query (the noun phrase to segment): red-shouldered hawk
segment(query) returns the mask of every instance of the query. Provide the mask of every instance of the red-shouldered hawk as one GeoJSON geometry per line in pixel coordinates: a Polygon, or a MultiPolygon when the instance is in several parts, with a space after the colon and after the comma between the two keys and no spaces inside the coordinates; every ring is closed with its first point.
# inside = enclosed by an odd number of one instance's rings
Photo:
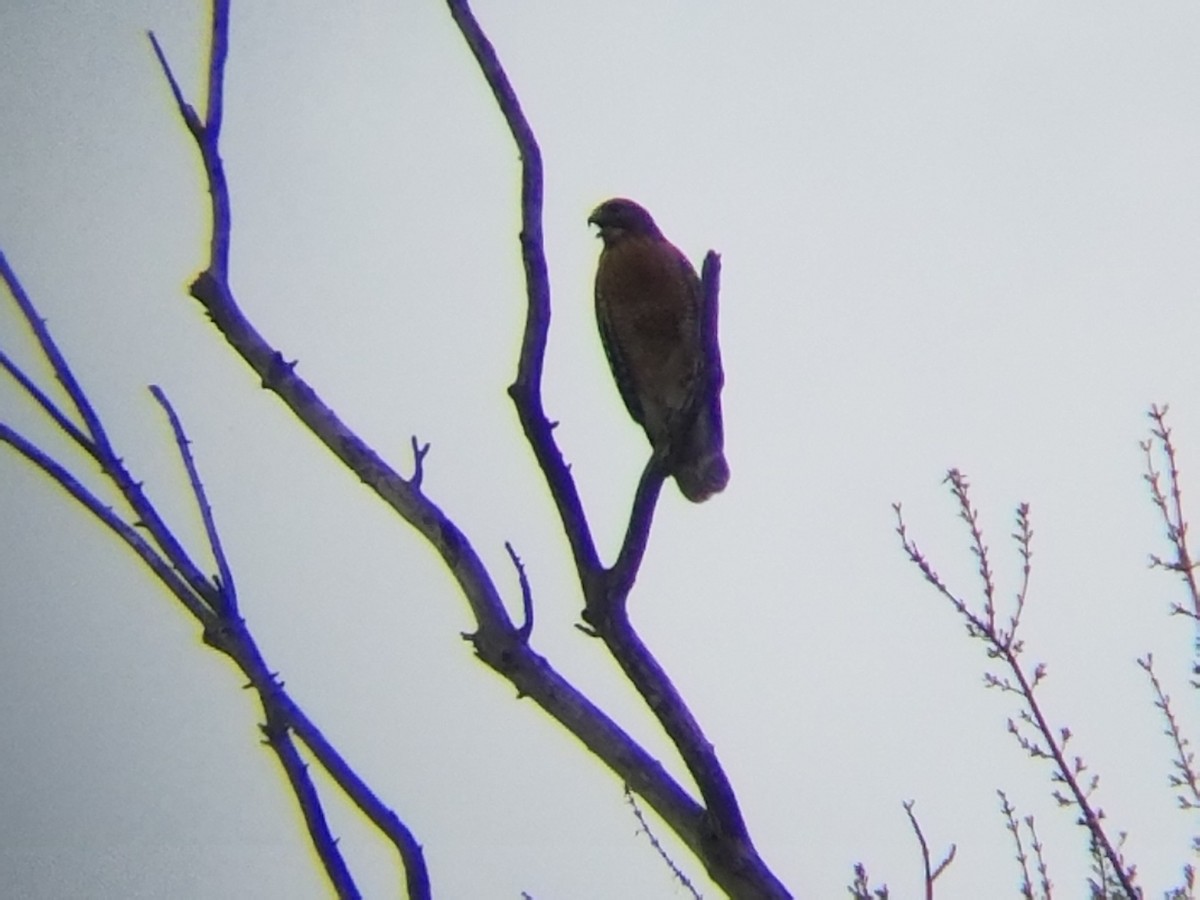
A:
{"type": "Polygon", "coordinates": [[[604,245],[599,259],[595,285],[596,312],[603,345],[622,398],[632,417],[644,428],[655,454],[660,455],[686,498],[699,503],[725,488],[730,472],[723,454],[723,434],[720,404],[721,372],[715,332],[708,335],[700,280],[687,258],[663,236],[648,212],[633,201],[617,198],[604,202],[591,213],[588,222],[597,225],[604,245]]]}

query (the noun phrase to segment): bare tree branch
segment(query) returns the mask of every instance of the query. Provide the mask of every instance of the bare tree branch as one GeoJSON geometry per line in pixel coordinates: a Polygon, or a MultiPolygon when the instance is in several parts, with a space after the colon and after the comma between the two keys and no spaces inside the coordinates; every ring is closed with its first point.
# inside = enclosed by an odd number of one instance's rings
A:
{"type": "Polygon", "coordinates": [[[54,422],[73,442],[90,455],[96,456],[95,444],[66,415],[49,396],[4,353],[0,351],[0,365],[17,383],[50,417],[54,422]]]}
{"type": "Polygon", "coordinates": [[[317,853],[340,897],[359,896],[332,835],[328,831],[318,797],[293,746],[289,729],[295,728],[346,794],[375,822],[398,849],[404,862],[412,899],[425,900],[429,897],[428,876],[418,844],[400,821],[349,768],[286,693],[267,666],[237,611],[233,577],[181,423],[161,390],[152,388],[155,397],[166,411],[221,575],[215,586],[201,572],[116,453],[107,436],[98,413],[75,377],[8,262],[0,253],[0,274],[33,331],[38,344],[84,420],[92,437],[82,433],[38,386],[2,353],[3,367],[39,404],[64,434],[98,462],[104,475],[117,486],[136,520],[132,525],[105,504],[61,464],[10,427],[0,422],[0,440],[53,480],[136,553],[145,564],[203,627],[203,641],[231,658],[258,693],[267,723],[268,742],[283,766],[299,802],[317,853]],[[135,525],[147,529],[158,548],[142,537],[135,525]]]}
{"type": "MultiPolygon", "coordinates": [[[[709,741],[663,669],[638,637],[628,617],[626,601],[642,560],[665,471],[661,461],[652,456],[640,479],[623,545],[614,566],[606,569],[601,565],[574,480],[554,439],[553,429],[542,408],[541,380],[550,313],[550,294],[542,231],[543,178],[540,148],[493,47],[464,0],[448,0],[448,7],[489,86],[517,146],[521,161],[521,248],[525,271],[528,310],[516,381],[509,389],[525,432],[556,503],[574,557],[585,598],[584,617],[606,645],[678,749],[705,802],[702,858],[712,878],[733,896],[790,897],[754,849],[732,787],[709,741]]],[[[719,284],[719,257],[710,252],[704,264],[705,338],[715,343],[719,284]]],[[[709,377],[718,382],[722,377],[719,364],[709,377]]]]}
{"type": "Polygon", "coordinates": [[[220,600],[219,611],[223,614],[237,615],[237,594],[231,570],[221,544],[220,537],[214,521],[212,510],[190,450],[190,442],[174,409],[166,395],[158,385],[151,385],[150,391],[167,415],[199,511],[214,559],[218,567],[217,589],[220,600]]]}
{"type": "Polygon", "coordinates": [[[927,900],[933,900],[934,894],[934,883],[952,862],[956,854],[956,846],[952,844],[946,854],[936,867],[932,867],[928,844],[914,812],[915,801],[905,801],[903,805],[911,825],[920,845],[924,874],[925,896],[927,900]]]}
{"type": "MultiPolygon", "coordinates": [[[[1068,795],[1053,791],[1060,805],[1076,807],[1080,814],[1079,823],[1086,828],[1095,847],[1112,868],[1112,875],[1131,898],[1138,896],[1133,883],[1134,868],[1126,865],[1117,847],[1112,844],[1101,822],[1104,814],[1089,800],[1099,778],[1081,783],[1086,766],[1080,756],[1068,761],[1065,748],[1072,736],[1069,728],[1054,729],[1046,718],[1035,693],[1045,674],[1045,665],[1037,664],[1030,673],[1021,663],[1022,643],[1015,634],[1028,591],[1028,571],[1024,571],[1015,614],[1010,618],[1010,632],[997,626],[994,577],[988,549],[980,526],[978,511],[970,500],[968,479],[957,469],[950,470],[945,479],[959,506],[959,517],[969,526],[971,553],[976,557],[981,585],[983,614],[973,611],[967,602],[951,591],[907,533],[900,504],[893,504],[897,519],[897,531],[906,555],[938,592],[950,600],[967,625],[968,635],[983,642],[989,658],[1001,661],[1009,672],[1004,676],[986,673],[985,685],[1019,695],[1023,704],[1018,719],[1034,730],[1031,738],[1010,718],[1008,728],[1023,749],[1032,757],[1052,760],[1051,782],[1067,785],[1068,795]]],[[[1028,504],[1020,504],[1017,513],[1017,529],[1013,535],[1026,570],[1032,555],[1031,544],[1032,533],[1028,504]]]]}
{"type": "MultiPolygon", "coordinates": [[[[704,812],[650,755],[526,644],[506,612],[494,583],[463,532],[419,489],[419,464],[413,480],[404,479],[342,421],[278,350],[268,343],[243,313],[227,281],[221,247],[228,247],[229,199],[217,142],[206,125],[193,134],[209,175],[213,215],[213,252],[208,268],[196,278],[190,289],[225,338],[258,375],[264,388],[276,393],[303,424],[344,464],[433,545],[460,586],[477,621],[478,629],[467,636],[481,660],[514,683],[519,696],[529,697],[563,725],[643,797],[696,854],[705,854],[704,812]]],[[[538,250],[529,259],[541,257],[540,214],[533,219],[537,233],[526,229],[522,245],[538,250]]],[[[181,95],[175,102],[186,124],[189,108],[181,95]]],[[[211,80],[219,62],[210,60],[210,104],[214,101],[211,80]]],[[[540,425],[548,435],[551,426],[542,416],[540,425]]],[[[540,177],[536,205],[540,211],[540,177]]],[[[581,523],[583,509],[576,503],[581,523]]],[[[533,359],[532,349],[522,357],[533,359]]]]}

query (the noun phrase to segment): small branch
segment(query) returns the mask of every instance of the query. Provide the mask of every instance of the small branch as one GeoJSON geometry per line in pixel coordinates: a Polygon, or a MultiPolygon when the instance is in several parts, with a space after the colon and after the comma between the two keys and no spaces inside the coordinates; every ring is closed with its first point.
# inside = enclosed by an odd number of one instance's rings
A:
{"type": "MultiPolygon", "coordinates": [[[[233,660],[259,694],[269,722],[291,724],[342,789],[372,819],[401,850],[409,883],[409,896],[417,900],[425,900],[429,897],[427,873],[419,847],[395,815],[384,807],[360,779],[350,771],[342,759],[277,683],[241,620],[233,615],[217,615],[139,533],[115,514],[59,464],[10,428],[0,423],[0,441],[9,444],[22,456],[46,474],[130,547],[202,626],[205,642],[233,660]],[[270,711],[276,708],[283,710],[282,718],[270,711]]],[[[289,770],[289,778],[311,824],[314,813],[296,772],[289,770]]],[[[352,892],[341,891],[341,882],[335,881],[341,896],[357,896],[352,892]]],[[[281,764],[290,765],[285,751],[280,757],[281,764]]],[[[319,832],[312,832],[318,844],[324,840],[319,832]]],[[[329,854],[318,845],[323,860],[329,854]]],[[[335,868],[330,877],[340,878],[335,868]]],[[[273,742],[278,755],[282,748],[273,742]]]]}
{"type": "Polygon", "coordinates": [[[701,331],[701,339],[705,349],[705,357],[711,363],[708,375],[711,394],[718,394],[724,383],[724,374],[719,349],[718,331],[721,258],[715,251],[709,249],[703,260],[701,270],[701,280],[704,316],[701,331]]]}
{"type": "Polygon", "coordinates": [[[985,633],[988,624],[974,614],[962,598],[952,592],[919,548],[915,541],[909,538],[900,503],[892,503],[897,522],[896,532],[899,536],[903,547],[911,562],[919,568],[926,580],[941,594],[952,603],[956,610],[968,622],[968,634],[973,637],[985,633]]]}
{"type": "Polygon", "coordinates": [[[414,463],[413,476],[409,479],[409,483],[414,490],[420,490],[423,481],[424,471],[424,461],[431,448],[430,443],[419,444],[416,436],[414,434],[410,439],[414,463]]]}
{"type": "Polygon", "coordinates": [[[1030,834],[1031,846],[1035,855],[1042,893],[1043,900],[1052,900],[1052,885],[1048,873],[1048,867],[1044,855],[1044,846],[1038,837],[1036,830],[1034,817],[1030,815],[1023,820],[1030,834]]]}
{"type": "Polygon", "coordinates": [[[213,0],[209,66],[208,72],[207,121],[202,140],[198,141],[210,185],[212,204],[213,225],[210,258],[210,270],[224,281],[228,278],[231,235],[231,205],[224,167],[218,148],[221,127],[223,122],[223,100],[225,65],[229,40],[229,0],[213,0]]]}
{"type": "Polygon", "coordinates": [[[22,456],[48,476],[130,547],[167,588],[180,600],[194,617],[207,628],[216,622],[213,612],[197,595],[189,582],[182,579],[175,569],[132,527],[126,523],[75,478],[69,471],[7,425],[0,423],[0,441],[9,444],[22,456]]]}
{"type": "Polygon", "coordinates": [[[1196,623],[1196,656],[1194,660],[1194,671],[1200,674],[1200,591],[1195,574],[1195,565],[1187,540],[1188,524],[1184,516],[1178,466],[1170,429],[1166,423],[1168,407],[1154,404],[1148,414],[1154,424],[1151,430],[1151,438],[1140,443],[1146,459],[1146,473],[1144,477],[1148,484],[1152,500],[1162,518],[1174,556],[1170,561],[1165,561],[1156,556],[1151,555],[1151,565],[1178,573],[1185,583],[1192,609],[1186,609],[1177,603],[1173,608],[1173,612],[1186,615],[1196,623]],[[1161,474],[1156,468],[1154,459],[1155,439],[1167,464],[1167,484],[1165,490],[1161,484],[1161,474]]]}
{"type": "Polygon", "coordinates": [[[521,159],[521,244],[529,305],[520,356],[518,381],[532,394],[536,407],[541,408],[540,389],[550,315],[550,290],[544,249],[542,219],[544,184],[541,152],[531,126],[491,43],[477,21],[466,0],[448,0],[449,11],[476,61],[510,130],[521,159]]]}
{"type": "Polygon", "coordinates": [[[78,446],[94,458],[98,457],[96,446],[59,408],[7,355],[0,351],[0,367],[4,368],[10,375],[52,419],[59,428],[78,446]]]}
{"type": "Polygon", "coordinates": [[[198,140],[202,140],[204,127],[193,107],[187,103],[180,86],[157,38],[153,31],[147,31],[147,36],[150,41],[157,60],[169,86],[178,111],[190,133],[198,140]]]}
{"type": "Polygon", "coordinates": [[[990,566],[988,552],[978,520],[978,512],[972,505],[968,496],[969,484],[965,475],[956,469],[951,469],[944,480],[951,485],[951,491],[959,502],[959,516],[968,526],[971,537],[971,553],[977,558],[984,595],[984,612],[989,630],[995,630],[995,591],[993,575],[990,566]]]}
{"type": "Polygon", "coordinates": [[[534,612],[530,587],[523,564],[510,542],[506,541],[504,546],[517,572],[522,596],[523,620],[516,632],[522,642],[528,642],[533,628],[534,620],[534,612]]]}
{"type": "Polygon", "coordinates": [[[329,829],[320,799],[307,769],[291,739],[286,721],[268,713],[267,723],[260,726],[267,745],[273,750],[283,769],[299,805],[311,840],[328,878],[339,898],[346,900],[356,900],[362,896],[351,875],[335,839],[329,829]]]}
{"type": "Polygon", "coordinates": [[[206,129],[208,139],[215,147],[219,139],[223,120],[224,75],[228,50],[230,10],[230,0],[212,0],[211,38],[208,73],[208,87],[206,129]]]}
{"type": "Polygon", "coordinates": [[[1022,561],[1022,582],[1016,597],[1015,611],[1009,621],[1009,633],[1010,639],[1016,634],[1025,605],[1030,581],[1032,552],[1031,545],[1033,533],[1029,516],[1030,505],[1022,502],[1017,509],[1017,530],[1011,535],[1016,542],[1022,561]]]}
{"type": "Polygon", "coordinates": [[[110,459],[113,453],[106,434],[98,416],[80,387],[69,366],[50,334],[43,319],[39,316],[31,301],[10,265],[4,253],[0,250],[0,277],[5,283],[28,325],[32,331],[44,356],[51,365],[58,381],[62,385],[85,424],[92,443],[101,460],[110,459]]]}
{"type": "Polygon", "coordinates": [[[721,869],[737,858],[752,878],[763,881],[767,886],[759,890],[777,891],[762,896],[790,896],[770,873],[754,851],[734,790],[718,760],[714,746],[709,741],[665,672],[643,643],[630,623],[624,603],[609,607],[607,618],[592,623],[623,671],[644,699],[681,755],[704,800],[706,825],[711,843],[708,854],[700,856],[719,884],[721,869]]]}
{"type": "Polygon", "coordinates": [[[934,894],[934,883],[952,862],[956,853],[956,845],[952,844],[947,854],[934,869],[931,865],[931,860],[927,843],[914,812],[915,801],[909,800],[902,803],[913,830],[916,835],[920,845],[924,872],[925,896],[927,900],[933,900],[934,894]]]}
{"type": "Polygon", "coordinates": [[[1177,789],[1186,789],[1175,795],[1180,807],[1185,810],[1200,809],[1200,780],[1195,767],[1195,755],[1189,748],[1191,743],[1182,733],[1170,704],[1170,698],[1165,692],[1154,670],[1152,654],[1147,654],[1145,658],[1137,660],[1138,664],[1146,673],[1155,695],[1154,705],[1161,711],[1166,723],[1163,733],[1171,739],[1175,756],[1172,765],[1176,772],[1168,777],[1170,787],[1177,789]]]}
{"type": "Polygon", "coordinates": [[[692,882],[670,856],[650,827],[629,785],[624,785],[624,792],[626,800],[639,824],[639,833],[645,834],[652,847],[677,881],[697,900],[701,900],[702,896],[692,882]]]}
{"type": "Polygon", "coordinates": [[[218,569],[217,589],[220,600],[218,610],[224,615],[237,615],[237,595],[232,572],[222,546],[209,502],[190,450],[190,445],[180,421],[164,392],[156,385],[152,385],[149,390],[167,415],[183,463],[187,472],[189,483],[204,525],[207,538],[218,569]]]}
{"type": "Polygon", "coordinates": [[[397,849],[404,867],[409,900],[429,900],[431,893],[428,871],[421,846],[412,833],[392,810],[382,803],[305,713],[304,713],[280,687],[270,697],[270,702],[277,705],[291,728],[347,797],[351,800],[397,849]]]}
{"type": "Polygon", "coordinates": [[[200,152],[209,184],[213,224],[210,245],[210,271],[222,281],[227,279],[231,231],[231,207],[223,162],[217,149],[223,120],[223,100],[224,72],[228,46],[229,0],[213,0],[208,71],[208,122],[202,123],[193,107],[187,103],[181,88],[154,33],[148,32],[149,40],[170,87],[178,111],[200,152]]]}
{"type": "Polygon", "coordinates": [[[541,152],[532,129],[492,45],[475,18],[466,0],[447,0],[448,8],[494,97],[515,142],[521,161],[521,221],[520,244],[526,284],[527,308],[516,378],[509,390],[525,434],[547,482],[564,527],[578,571],[585,582],[597,576],[602,568],[574,479],[554,438],[553,426],[544,412],[541,384],[551,311],[549,278],[543,239],[543,210],[544,180],[541,152]]]}
{"type": "Polygon", "coordinates": [[[606,603],[624,603],[635,582],[648,542],[656,505],[666,476],[666,472],[661,460],[653,454],[645,467],[638,483],[625,536],[616,561],[606,573],[607,589],[588,597],[589,602],[600,600],[606,603]]]}
{"type": "Polygon", "coordinates": [[[1026,900],[1034,900],[1031,878],[1029,868],[1029,861],[1022,842],[1019,823],[1015,815],[1015,808],[1010,804],[1006,795],[1002,790],[996,790],[1002,801],[1002,811],[1006,819],[1006,827],[1013,837],[1016,848],[1016,858],[1021,869],[1022,877],[1020,888],[1022,897],[1026,900]]]}
{"type": "MultiPolygon", "coordinates": [[[[1022,881],[1020,886],[1021,896],[1027,900],[1035,900],[1033,885],[1029,864],[1029,857],[1024,847],[1015,808],[1009,801],[1004,791],[996,790],[1002,802],[1002,811],[1006,820],[1006,829],[1012,834],[1016,849],[1016,857],[1022,873],[1022,881]]],[[[1041,877],[1042,900],[1051,900],[1051,887],[1044,858],[1042,854],[1043,848],[1036,835],[1033,817],[1029,816],[1024,821],[1031,835],[1032,847],[1036,855],[1037,867],[1041,877]]]]}
{"type": "Polygon", "coordinates": [[[888,900],[890,894],[886,884],[872,890],[866,867],[861,862],[854,865],[854,880],[847,888],[853,900],[888,900]]]}
{"type": "Polygon", "coordinates": [[[927,843],[913,811],[915,801],[904,801],[903,806],[919,842],[923,864],[925,893],[926,900],[933,900],[934,892],[930,857],[927,843]]]}
{"type": "MultiPolygon", "coordinates": [[[[49,331],[4,255],[0,251],[0,274],[36,339],[39,347],[84,422],[89,437],[81,433],[47,397],[42,405],[64,432],[93,458],[121,493],[140,522],[149,532],[162,551],[188,582],[193,592],[211,603],[217,594],[202,573],[193,566],[188,556],[145,496],[140,483],[134,481],[113,449],[97,413],[75,377],[49,331]]],[[[35,399],[44,395],[30,382],[26,389],[34,392],[35,399]]],[[[17,377],[15,366],[10,370],[20,383],[25,376],[17,377]]]]}

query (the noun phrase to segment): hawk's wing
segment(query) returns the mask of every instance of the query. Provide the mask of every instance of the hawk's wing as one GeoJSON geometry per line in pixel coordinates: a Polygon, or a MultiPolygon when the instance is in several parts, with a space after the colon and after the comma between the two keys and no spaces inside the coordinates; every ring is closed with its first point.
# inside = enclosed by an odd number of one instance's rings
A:
{"type": "Polygon", "coordinates": [[[685,432],[703,383],[704,359],[701,288],[698,276],[681,251],[659,236],[628,235],[607,245],[601,255],[596,276],[596,310],[601,339],[622,399],[634,420],[643,426],[656,449],[667,450],[685,432]]]}
{"type": "Polygon", "coordinates": [[[604,287],[598,278],[596,286],[596,307],[598,324],[604,351],[623,401],[633,419],[641,425],[645,421],[639,396],[634,386],[634,378],[630,362],[626,356],[619,329],[614,321],[614,310],[620,302],[610,295],[611,288],[604,287]]]}

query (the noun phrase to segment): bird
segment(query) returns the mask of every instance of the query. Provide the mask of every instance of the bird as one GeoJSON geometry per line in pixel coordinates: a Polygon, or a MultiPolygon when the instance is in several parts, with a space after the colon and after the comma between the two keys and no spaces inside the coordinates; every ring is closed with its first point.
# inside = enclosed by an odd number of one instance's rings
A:
{"type": "Polygon", "coordinates": [[[644,428],[653,452],[687,499],[698,504],[724,489],[730,477],[725,455],[720,395],[723,379],[714,321],[706,308],[700,279],[686,256],[665,238],[648,211],[632,200],[612,197],[593,209],[587,222],[598,227],[602,245],[595,280],[595,306],[601,340],[618,390],[632,418],[644,428]]]}

